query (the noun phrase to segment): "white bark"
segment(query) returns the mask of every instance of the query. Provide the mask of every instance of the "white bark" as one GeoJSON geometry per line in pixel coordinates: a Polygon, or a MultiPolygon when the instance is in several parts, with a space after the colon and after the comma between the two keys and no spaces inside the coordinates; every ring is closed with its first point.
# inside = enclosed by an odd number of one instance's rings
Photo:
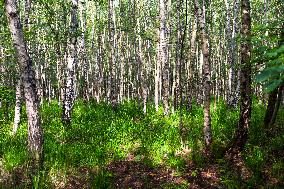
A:
{"type": "Polygon", "coordinates": [[[69,53],[68,51],[67,68],[67,76],[65,88],[64,102],[63,105],[63,112],[62,119],[65,124],[69,125],[71,122],[71,115],[72,111],[73,103],[75,99],[74,83],[75,77],[75,70],[77,63],[77,40],[78,20],[77,16],[78,6],[78,0],[72,0],[71,17],[70,36],[68,46],[69,53]]]}
{"type": "Polygon", "coordinates": [[[30,152],[32,159],[34,160],[32,166],[34,168],[38,166],[40,162],[42,153],[43,139],[42,129],[41,126],[39,112],[39,105],[36,86],[35,74],[32,67],[32,61],[28,53],[26,44],[23,33],[22,27],[20,21],[18,8],[15,0],[5,0],[5,6],[6,14],[8,18],[8,23],[16,52],[18,61],[22,72],[22,75],[26,105],[27,116],[28,120],[28,148],[30,152]]]}

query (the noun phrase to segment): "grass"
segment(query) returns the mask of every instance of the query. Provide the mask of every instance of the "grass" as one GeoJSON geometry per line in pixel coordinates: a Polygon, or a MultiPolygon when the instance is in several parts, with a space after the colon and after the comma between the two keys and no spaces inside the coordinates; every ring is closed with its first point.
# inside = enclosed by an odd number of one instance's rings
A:
{"type": "MultiPolygon", "coordinates": [[[[119,179],[126,180],[127,176],[135,177],[133,182],[129,181],[127,186],[131,188],[139,187],[139,182],[144,182],[144,187],[185,188],[196,185],[202,186],[202,175],[213,163],[212,170],[218,169],[218,185],[225,188],[254,187],[282,187],[284,182],[284,163],[283,159],[284,135],[284,113],[283,108],[279,113],[273,134],[269,137],[265,134],[262,124],[265,107],[254,102],[248,143],[243,154],[246,166],[253,172],[249,179],[240,180],[238,173],[231,169],[224,157],[224,153],[228,144],[233,137],[234,131],[238,121],[238,110],[228,110],[224,102],[218,102],[215,111],[212,105],[212,128],[213,140],[212,149],[215,159],[210,164],[202,154],[203,144],[203,108],[194,105],[191,112],[185,110],[179,111],[167,117],[163,116],[161,108],[157,113],[152,105],[148,106],[147,115],[143,114],[142,110],[135,102],[124,102],[115,110],[106,104],[92,102],[85,104],[81,101],[77,101],[74,107],[72,125],[68,128],[64,128],[61,122],[61,109],[55,101],[50,104],[44,103],[41,112],[44,131],[44,165],[41,175],[41,179],[37,183],[38,188],[67,188],[71,186],[83,188],[87,187],[96,188],[115,188],[115,184],[119,179]],[[168,177],[158,185],[154,185],[160,177],[164,175],[168,177]],[[181,133],[179,122],[181,112],[183,123],[183,130],[181,133]],[[124,165],[124,173],[119,171],[124,165]],[[118,176],[125,173],[124,178],[118,176]],[[134,182],[138,185],[130,185],[134,182]]],[[[22,123],[15,137],[11,135],[13,112],[12,107],[7,120],[0,116],[0,186],[8,188],[14,186],[21,188],[28,188],[27,166],[28,162],[27,145],[27,121],[23,110],[22,117],[22,123]]]]}

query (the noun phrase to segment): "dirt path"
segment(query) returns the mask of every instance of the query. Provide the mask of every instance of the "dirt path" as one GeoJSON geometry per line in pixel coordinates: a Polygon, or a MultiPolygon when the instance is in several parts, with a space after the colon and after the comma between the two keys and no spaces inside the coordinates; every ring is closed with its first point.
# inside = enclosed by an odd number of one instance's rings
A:
{"type": "Polygon", "coordinates": [[[154,169],[149,167],[144,164],[139,162],[129,161],[119,161],[111,163],[108,167],[107,170],[113,173],[114,175],[112,182],[114,188],[171,188],[176,187],[197,189],[198,188],[221,188],[220,177],[217,165],[210,165],[206,168],[201,168],[197,169],[191,165],[187,165],[185,172],[181,174],[172,169],[166,169],[162,167],[154,169]]]}

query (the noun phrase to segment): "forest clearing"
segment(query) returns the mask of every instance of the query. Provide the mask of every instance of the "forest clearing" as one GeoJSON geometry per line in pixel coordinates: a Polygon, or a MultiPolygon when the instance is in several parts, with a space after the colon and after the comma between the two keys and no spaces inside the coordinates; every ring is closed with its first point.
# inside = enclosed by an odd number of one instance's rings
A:
{"type": "Polygon", "coordinates": [[[284,188],[284,3],[280,0],[127,0],[0,0],[0,188],[53,188],[57,189],[98,188],[261,188],[284,188]]]}

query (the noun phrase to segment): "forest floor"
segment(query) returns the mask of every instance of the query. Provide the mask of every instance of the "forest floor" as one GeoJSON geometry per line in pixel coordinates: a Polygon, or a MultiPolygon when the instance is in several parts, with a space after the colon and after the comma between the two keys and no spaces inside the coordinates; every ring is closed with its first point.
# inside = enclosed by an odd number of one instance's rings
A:
{"type": "MultiPolygon", "coordinates": [[[[284,110],[280,110],[276,125],[269,130],[265,130],[262,124],[265,107],[254,102],[248,142],[244,151],[237,160],[232,162],[225,158],[225,152],[233,136],[238,119],[238,110],[228,110],[225,104],[221,102],[212,107],[212,127],[213,141],[211,149],[212,153],[210,157],[203,154],[203,108],[194,105],[191,111],[184,110],[173,113],[168,117],[163,116],[163,111],[155,112],[154,107],[149,106],[147,115],[143,115],[138,105],[132,102],[126,102],[122,104],[115,110],[105,104],[85,103],[78,101],[74,108],[72,124],[69,128],[64,128],[60,120],[61,110],[56,102],[50,104],[44,103],[41,110],[44,132],[44,164],[39,176],[40,180],[34,179],[33,187],[42,188],[157,188],[258,188],[284,188],[284,110]],[[181,115],[183,122],[179,124],[181,115]]],[[[5,119],[0,108],[0,188],[30,188],[31,184],[29,176],[27,145],[27,123],[24,110],[23,109],[21,126],[15,136],[11,135],[11,130],[13,122],[13,107],[5,119]]]]}

